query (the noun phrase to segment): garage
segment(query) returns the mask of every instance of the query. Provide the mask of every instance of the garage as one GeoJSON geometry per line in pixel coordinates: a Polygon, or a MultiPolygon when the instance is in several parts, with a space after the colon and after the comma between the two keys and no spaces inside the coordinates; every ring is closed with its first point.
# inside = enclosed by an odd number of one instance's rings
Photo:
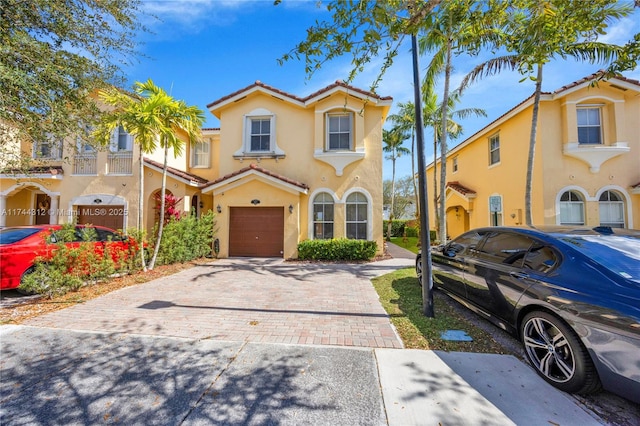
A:
{"type": "Polygon", "coordinates": [[[229,255],[233,257],[282,257],[284,248],[284,207],[230,207],[229,243],[229,255]]]}
{"type": "Polygon", "coordinates": [[[89,224],[108,227],[116,230],[124,228],[124,223],[125,207],[122,205],[107,205],[103,206],[89,205],[82,205],[77,206],[78,224],[89,224]]]}

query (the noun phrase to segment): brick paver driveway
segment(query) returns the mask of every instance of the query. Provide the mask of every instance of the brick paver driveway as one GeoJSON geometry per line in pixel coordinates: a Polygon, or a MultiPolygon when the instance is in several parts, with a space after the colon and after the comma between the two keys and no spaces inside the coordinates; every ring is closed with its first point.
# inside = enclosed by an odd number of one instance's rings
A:
{"type": "Polygon", "coordinates": [[[119,290],[88,302],[30,320],[25,325],[89,331],[114,332],[234,341],[400,348],[402,345],[370,282],[370,278],[398,268],[397,264],[381,262],[365,264],[325,264],[286,262],[280,259],[221,259],[143,284],[119,290]]]}

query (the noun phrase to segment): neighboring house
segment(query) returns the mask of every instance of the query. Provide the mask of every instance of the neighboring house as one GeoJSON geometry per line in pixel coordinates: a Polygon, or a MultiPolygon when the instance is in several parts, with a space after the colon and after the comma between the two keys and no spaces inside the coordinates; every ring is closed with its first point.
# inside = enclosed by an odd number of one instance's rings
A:
{"type": "MultiPolygon", "coordinates": [[[[220,121],[220,128],[204,129],[202,142],[186,147],[184,155],[168,158],[167,192],[181,199],[180,210],[193,211],[198,215],[209,210],[215,210],[218,257],[238,256],[297,257],[297,243],[303,240],[344,237],[377,241],[379,252],[383,249],[382,218],[382,127],[393,99],[361,90],[339,81],[303,99],[258,82],[211,103],[208,108],[220,121]]],[[[20,147],[40,161],[42,167],[26,175],[0,174],[0,212],[0,226],[79,221],[119,228],[137,227],[139,146],[121,129],[114,133],[108,152],[97,152],[83,143],[44,141],[34,147],[24,144],[20,147]]],[[[156,196],[161,186],[163,151],[159,150],[144,158],[145,173],[144,180],[145,208],[143,225],[150,232],[157,216],[156,196]]]]}
{"type": "MultiPolygon", "coordinates": [[[[549,93],[543,93],[540,104],[532,187],[532,215],[534,224],[604,226],[631,228],[639,226],[640,206],[640,82],[622,77],[594,83],[598,75],[594,74],[549,93]]],[[[447,235],[452,238],[470,229],[483,226],[522,225],[525,219],[525,191],[529,140],[533,103],[533,95],[448,152],[446,195],[447,235]]],[[[427,167],[428,188],[433,186],[433,163],[427,167]]],[[[436,217],[433,212],[430,216],[432,229],[436,217]]]]}

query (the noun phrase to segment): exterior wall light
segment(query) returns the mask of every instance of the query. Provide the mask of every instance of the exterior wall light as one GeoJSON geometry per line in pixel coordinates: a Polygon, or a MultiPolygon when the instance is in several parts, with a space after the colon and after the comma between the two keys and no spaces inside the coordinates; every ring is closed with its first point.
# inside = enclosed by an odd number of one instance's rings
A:
{"type": "Polygon", "coordinates": [[[220,204],[218,204],[216,208],[216,210],[219,214],[220,213],[222,212],[222,208],[220,204]]]}
{"type": "Polygon", "coordinates": [[[292,214],[294,209],[293,205],[291,204],[290,203],[288,210],[289,208],[289,213],[292,214]]]}
{"type": "Polygon", "coordinates": [[[253,199],[252,201],[251,199],[251,204],[256,205],[260,204],[260,200],[258,199],[253,199]]]}

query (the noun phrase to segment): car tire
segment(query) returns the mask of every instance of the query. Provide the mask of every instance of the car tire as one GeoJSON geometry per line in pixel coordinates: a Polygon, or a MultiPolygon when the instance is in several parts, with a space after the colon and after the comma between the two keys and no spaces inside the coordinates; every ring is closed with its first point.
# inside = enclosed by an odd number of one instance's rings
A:
{"type": "Polygon", "coordinates": [[[416,264],[415,269],[416,267],[416,273],[419,285],[421,286],[422,284],[422,266],[421,255],[417,255],[416,260],[416,264]]]}
{"type": "Polygon", "coordinates": [[[520,326],[520,335],[526,357],[541,377],[556,388],[569,393],[587,394],[598,392],[601,388],[601,384],[593,362],[575,332],[559,318],[545,311],[533,311],[525,316],[520,326]]]}
{"type": "MultiPolygon", "coordinates": [[[[22,275],[21,280],[21,285],[25,277],[31,274],[35,271],[36,267],[32,265],[32,266],[27,269],[22,275]]],[[[20,286],[16,288],[16,291],[20,294],[27,296],[35,294],[35,292],[30,291],[23,289],[20,286]]]]}

